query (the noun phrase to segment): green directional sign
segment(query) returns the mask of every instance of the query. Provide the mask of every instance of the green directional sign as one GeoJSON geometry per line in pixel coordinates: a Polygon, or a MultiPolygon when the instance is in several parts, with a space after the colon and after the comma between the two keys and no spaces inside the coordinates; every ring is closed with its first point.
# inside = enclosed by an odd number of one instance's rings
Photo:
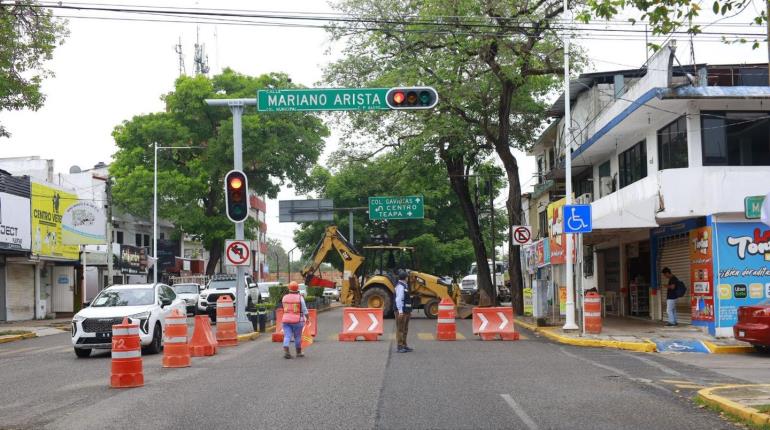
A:
{"type": "Polygon", "coordinates": [[[745,217],[748,219],[759,219],[761,216],[761,209],[765,196],[749,196],[744,199],[745,213],[745,217]]]}
{"type": "Polygon", "coordinates": [[[342,88],[338,89],[293,89],[257,90],[257,110],[261,112],[302,111],[328,111],[385,110],[390,109],[386,102],[387,88],[342,88]]]}
{"type": "Polygon", "coordinates": [[[380,197],[369,197],[369,220],[389,220],[412,219],[420,219],[424,218],[424,202],[422,196],[384,196],[380,197]]]}

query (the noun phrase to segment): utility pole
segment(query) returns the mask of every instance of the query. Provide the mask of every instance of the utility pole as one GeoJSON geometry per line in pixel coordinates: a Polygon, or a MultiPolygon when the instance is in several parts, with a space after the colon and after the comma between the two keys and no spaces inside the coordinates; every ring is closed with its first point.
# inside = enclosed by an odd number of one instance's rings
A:
{"type": "Polygon", "coordinates": [[[766,0],[766,15],[767,37],[767,41],[768,61],[768,82],[770,86],[770,0],[766,0]]]}
{"type": "Polygon", "coordinates": [[[494,195],[493,180],[491,176],[487,180],[489,190],[490,212],[490,217],[491,233],[490,237],[491,245],[492,267],[492,295],[491,299],[494,306],[497,301],[496,267],[497,269],[496,262],[495,229],[494,214],[495,210],[494,205],[494,195]]]}
{"type": "MultiPolygon", "coordinates": [[[[570,36],[567,29],[565,30],[564,37],[564,101],[565,105],[564,128],[566,195],[566,206],[572,205],[572,183],[571,160],[571,128],[570,71],[569,60],[570,36]]],[[[566,241],[566,256],[565,260],[566,270],[566,286],[567,290],[566,311],[566,320],[563,330],[578,330],[575,320],[575,298],[572,255],[573,251],[572,234],[563,231],[563,237],[566,241]]],[[[568,11],[568,0],[563,0],[563,6],[565,17],[566,18],[568,11]]]]}
{"type": "Polygon", "coordinates": [[[113,237],[112,206],[111,181],[111,177],[108,175],[106,179],[105,187],[106,201],[106,218],[107,224],[106,228],[107,250],[107,270],[108,274],[105,288],[111,286],[113,282],[113,277],[112,273],[113,269],[113,253],[112,249],[113,245],[113,237]]]}

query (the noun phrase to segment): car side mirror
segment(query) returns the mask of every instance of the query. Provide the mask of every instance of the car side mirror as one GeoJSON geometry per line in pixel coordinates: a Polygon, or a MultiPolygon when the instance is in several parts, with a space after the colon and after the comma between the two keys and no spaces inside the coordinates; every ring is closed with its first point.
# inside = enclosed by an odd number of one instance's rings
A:
{"type": "Polygon", "coordinates": [[[90,306],[91,305],[91,301],[85,301],[87,302],[83,302],[83,308],[86,308],[90,306]]]}
{"type": "Polygon", "coordinates": [[[161,299],[161,306],[168,306],[172,304],[172,300],[171,300],[167,298],[163,298],[165,299],[161,299]]]}

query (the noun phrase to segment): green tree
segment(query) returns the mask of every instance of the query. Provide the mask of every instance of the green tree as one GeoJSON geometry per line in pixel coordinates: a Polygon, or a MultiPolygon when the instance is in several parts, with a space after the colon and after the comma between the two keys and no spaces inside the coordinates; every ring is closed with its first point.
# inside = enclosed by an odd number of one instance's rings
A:
{"type": "MultiPolygon", "coordinates": [[[[427,84],[436,87],[440,95],[439,105],[432,112],[352,114],[351,128],[375,136],[367,142],[374,147],[385,145],[397,146],[406,141],[417,142],[432,151],[443,163],[463,214],[479,268],[480,302],[489,305],[494,292],[488,267],[486,248],[478,221],[478,214],[472,203],[468,174],[476,172],[479,162],[492,152],[503,166],[508,183],[507,226],[520,224],[521,190],[517,160],[511,150],[531,145],[545,117],[546,95],[557,87],[562,70],[561,55],[563,48],[551,21],[563,11],[561,0],[522,1],[496,0],[428,0],[421,2],[397,0],[345,0],[337,3],[338,10],[354,18],[331,29],[331,36],[346,43],[343,58],[327,69],[326,81],[343,86],[390,86],[427,84]]],[[[508,254],[514,306],[518,314],[523,311],[519,249],[511,245],[508,254]]],[[[353,151],[363,143],[349,142],[348,151],[353,151]]]]}
{"type": "MultiPolygon", "coordinates": [[[[44,63],[52,58],[55,47],[63,43],[64,39],[68,34],[64,21],[54,18],[52,11],[39,6],[38,2],[30,0],[20,0],[16,1],[0,3],[0,111],[28,109],[36,110],[43,106],[45,98],[40,89],[43,79],[53,76],[52,72],[44,67],[44,63]]],[[[0,137],[9,137],[11,133],[0,123],[0,137]]]]}
{"type": "MultiPolygon", "coordinates": [[[[233,166],[232,119],[229,109],[206,106],[204,98],[237,98],[254,97],[257,89],[272,87],[293,87],[285,74],[273,74],[251,77],[226,69],[221,74],[210,78],[204,76],[180,77],[176,82],[174,91],[162,96],[166,106],[166,111],[137,116],[116,127],[113,133],[118,149],[109,171],[115,180],[113,194],[116,207],[131,214],[147,217],[152,212],[153,142],[161,146],[196,146],[200,149],[162,150],[158,151],[158,172],[159,216],[174,223],[179,234],[186,233],[203,242],[211,255],[206,271],[211,275],[221,257],[224,240],[233,237],[233,225],[224,214],[224,194],[223,177],[233,166]]],[[[243,169],[249,179],[249,187],[257,193],[275,197],[281,185],[289,182],[302,185],[308,180],[308,172],[320,155],[328,130],[316,116],[292,112],[263,114],[245,111],[242,121],[243,133],[243,169]]],[[[249,217],[246,224],[247,238],[254,238],[257,223],[249,217]]]]}
{"type": "MultiPolygon", "coordinates": [[[[432,274],[458,276],[464,273],[475,258],[457,198],[450,188],[444,167],[434,154],[417,145],[406,145],[367,160],[349,160],[340,164],[334,173],[317,166],[311,176],[316,179],[314,191],[321,197],[332,199],[336,207],[366,207],[369,196],[398,195],[424,195],[425,218],[420,220],[369,221],[368,216],[364,211],[355,211],[353,229],[357,247],[383,241],[388,244],[415,246],[419,270],[432,274]]],[[[303,223],[300,229],[295,232],[295,241],[302,250],[304,258],[308,259],[322,237],[327,223],[303,223]]],[[[335,216],[335,223],[346,237],[350,228],[348,213],[339,211],[335,216]]],[[[339,270],[343,264],[336,253],[330,253],[329,259],[339,270]]],[[[497,244],[501,242],[504,231],[503,223],[498,223],[497,244]]],[[[489,238],[491,233],[486,223],[482,226],[485,238],[489,238]]],[[[495,183],[497,192],[504,185],[502,180],[495,183]]]]}
{"type": "Polygon", "coordinates": [[[281,270],[286,270],[287,266],[287,254],[279,240],[271,238],[267,238],[266,243],[268,251],[266,257],[267,264],[271,273],[277,273],[281,270]]]}

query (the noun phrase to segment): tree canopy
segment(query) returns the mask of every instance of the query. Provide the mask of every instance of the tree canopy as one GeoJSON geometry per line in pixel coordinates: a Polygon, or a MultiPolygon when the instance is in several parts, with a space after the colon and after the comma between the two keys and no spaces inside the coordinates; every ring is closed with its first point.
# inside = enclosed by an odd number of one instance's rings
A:
{"type": "MultiPolygon", "coordinates": [[[[166,111],[137,116],[116,127],[113,133],[118,149],[109,171],[115,182],[113,194],[117,208],[138,216],[148,217],[152,213],[153,161],[153,141],[160,146],[192,146],[188,149],[159,149],[158,154],[158,186],[159,216],[174,223],[179,234],[185,233],[202,242],[212,254],[206,272],[212,273],[221,256],[223,241],[233,236],[233,223],[225,216],[223,178],[233,165],[232,113],[227,108],[206,106],[204,98],[253,98],[257,89],[272,87],[291,88],[292,84],[286,75],[277,73],[255,77],[245,76],[226,68],[222,73],[211,78],[201,75],[193,77],[182,76],[176,81],[174,90],[162,97],[166,105],[166,111]]],[[[248,109],[243,116],[243,169],[247,176],[250,189],[260,195],[275,197],[281,186],[288,182],[304,186],[308,180],[308,172],[320,155],[328,130],[318,118],[310,114],[290,112],[261,114],[248,109]]],[[[247,238],[254,238],[256,222],[249,217],[246,227],[247,238]]]]}
{"type": "MultiPolygon", "coordinates": [[[[45,78],[53,76],[53,72],[44,67],[44,63],[52,58],[55,47],[62,44],[68,33],[64,21],[53,17],[51,10],[40,7],[36,1],[28,0],[20,0],[13,2],[0,3],[0,111],[28,109],[36,110],[43,106],[45,97],[41,90],[41,84],[45,78]]],[[[10,132],[0,123],[0,137],[10,137],[10,132]]]]}

